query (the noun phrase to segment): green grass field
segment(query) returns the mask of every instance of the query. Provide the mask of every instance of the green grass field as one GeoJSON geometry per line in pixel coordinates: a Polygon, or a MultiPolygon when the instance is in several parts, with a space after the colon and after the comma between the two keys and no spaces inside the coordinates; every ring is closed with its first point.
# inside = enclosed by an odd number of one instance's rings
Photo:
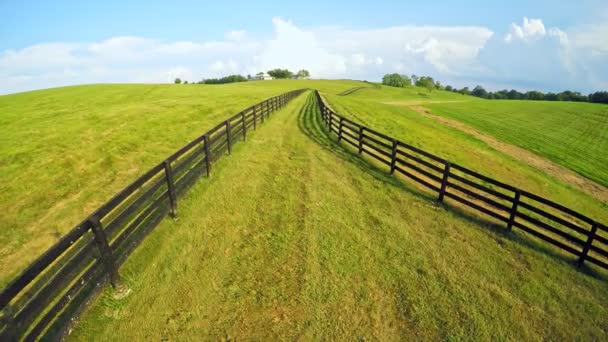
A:
{"type": "MultiPolygon", "coordinates": [[[[373,97],[375,93],[384,92],[385,86],[381,90],[369,89],[347,96],[341,96],[328,93],[324,94],[332,106],[340,113],[370,127],[454,162],[467,166],[496,179],[549,198],[604,222],[608,222],[608,203],[599,200],[560,180],[513,157],[496,150],[465,132],[442,124],[410,108],[388,103],[400,100],[398,91],[391,89],[394,93],[373,97]]],[[[458,94],[437,95],[437,99],[449,100],[453,96],[463,96],[458,94]]],[[[460,105],[460,102],[444,102],[445,106],[460,105]]],[[[472,100],[466,104],[474,104],[482,100],[472,100]]],[[[597,144],[604,144],[603,140],[597,144]]]]}
{"type": "Polygon", "coordinates": [[[552,251],[520,235],[505,235],[503,230],[437,205],[435,201],[335,144],[322,131],[312,96],[303,95],[276,115],[215,167],[213,176],[198,183],[181,204],[179,221],[165,220],[127,262],[122,272],[132,292],[126,299],[114,300],[110,289],[85,314],[71,336],[74,340],[111,339],[117,336],[126,340],[222,339],[226,340],[293,339],[367,340],[454,339],[570,340],[606,338],[608,313],[603,300],[608,293],[606,279],[585,275],[552,251]]]}
{"type": "MultiPolygon", "coordinates": [[[[125,299],[115,301],[109,288],[88,310],[70,337],[78,340],[137,339],[374,339],[381,340],[410,339],[606,339],[608,311],[604,304],[608,289],[606,272],[581,272],[562,253],[522,234],[509,234],[476,215],[436,204],[432,197],[335,144],[322,130],[309,92],[275,115],[215,167],[211,178],[201,180],[179,204],[180,220],[165,219],[127,261],[121,272],[132,293],[125,299]]],[[[603,222],[608,222],[608,204],[459,130],[440,123],[398,102],[424,103],[428,107],[475,106],[488,102],[452,93],[415,88],[399,89],[351,81],[272,81],[213,86],[191,85],[100,85],[60,88],[0,97],[0,124],[4,128],[0,150],[0,201],[5,209],[0,224],[5,228],[0,234],[0,286],[8,281],[65,232],[136,177],[193,138],[243,108],[269,96],[304,87],[318,88],[338,112],[425,150],[569,206],[603,222]],[[346,90],[366,87],[350,93],[346,90]]],[[[606,135],[596,134],[598,145],[605,144],[606,135]]],[[[567,104],[567,116],[580,104],[567,104]]],[[[579,163],[585,163],[585,155],[578,155],[579,163]]]]}
{"type": "Polygon", "coordinates": [[[299,88],[311,86],[337,92],[363,84],[350,81],[311,81],[302,83],[297,81],[264,82],[252,82],[218,86],[196,85],[94,85],[60,88],[0,96],[0,124],[3,133],[0,137],[0,202],[3,212],[0,218],[0,288],[36,257],[44,252],[56,240],[117,192],[146,171],[192,139],[244,108],[268,97],[299,88]]]}
{"type": "Polygon", "coordinates": [[[438,103],[428,105],[434,113],[456,119],[505,141],[533,151],[573,170],[603,185],[608,187],[608,106],[600,104],[563,102],[531,101],[495,101],[481,100],[458,103],[438,103]]]}

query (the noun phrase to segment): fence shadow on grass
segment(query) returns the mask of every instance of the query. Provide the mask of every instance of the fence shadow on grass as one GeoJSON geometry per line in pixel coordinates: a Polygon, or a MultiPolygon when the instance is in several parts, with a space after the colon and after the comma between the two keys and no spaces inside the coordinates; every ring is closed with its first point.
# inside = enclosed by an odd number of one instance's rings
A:
{"type": "MultiPolygon", "coordinates": [[[[453,212],[467,221],[474,227],[496,242],[499,246],[504,239],[518,244],[524,247],[549,256],[570,267],[576,266],[576,261],[552,247],[533,239],[526,235],[506,230],[502,225],[474,214],[469,210],[453,205],[437,202],[437,195],[415,188],[397,177],[392,176],[380,166],[366,158],[358,155],[356,150],[339,142],[330,135],[322,119],[314,92],[307,96],[306,102],[298,114],[298,127],[304,134],[324,150],[368,173],[378,180],[404,191],[431,206],[453,212]]],[[[608,275],[585,264],[575,268],[579,272],[597,279],[608,281],[608,275]]]]}

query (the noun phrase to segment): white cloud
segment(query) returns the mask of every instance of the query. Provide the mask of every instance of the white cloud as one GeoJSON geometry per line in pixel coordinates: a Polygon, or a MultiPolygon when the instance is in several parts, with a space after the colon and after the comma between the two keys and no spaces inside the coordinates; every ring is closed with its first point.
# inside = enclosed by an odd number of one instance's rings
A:
{"type": "Polygon", "coordinates": [[[525,17],[523,19],[523,23],[521,26],[515,23],[511,23],[511,28],[509,32],[505,37],[505,42],[510,43],[511,41],[518,40],[529,41],[538,38],[542,38],[546,33],[545,27],[541,19],[529,19],[525,17]]]}
{"type": "Polygon", "coordinates": [[[383,74],[391,72],[429,74],[447,83],[461,84],[468,79],[485,80],[489,83],[510,83],[515,86],[523,80],[536,82],[539,88],[553,86],[588,89],[606,85],[608,70],[602,66],[608,56],[608,24],[593,25],[567,30],[545,26],[542,20],[524,18],[522,24],[512,24],[505,36],[497,38],[489,28],[474,26],[415,26],[411,25],[370,29],[352,29],[340,27],[303,28],[283,18],[272,18],[273,34],[268,38],[253,37],[244,30],[234,30],[225,33],[223,40],[198,42],[190,41],[161,41],[149,38],[130,36],[119,36],[96,42],[82,43],[59,42],[38,44],[21,49],[0,51],[0,93],[4,93],[70,84],[108,82],[170,82],[176,77],[191,81],[237,73],[252,74],[273,68],[308,69],[314,78],[354,78],[379,80],[383,74]]]}
{"type": "Polygon", "coordinates": [[[234,41],[240,41],[244,40],[247,36],[247,32],[244,30],[234,30],[227,32],[225,36],[227,40],[234,41]]]}

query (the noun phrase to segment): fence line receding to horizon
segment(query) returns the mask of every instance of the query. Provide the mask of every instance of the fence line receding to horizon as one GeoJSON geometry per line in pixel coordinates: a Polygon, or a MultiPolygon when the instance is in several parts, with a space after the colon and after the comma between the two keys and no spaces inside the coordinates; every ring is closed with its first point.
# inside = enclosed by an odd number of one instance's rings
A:
{"type": "Polygon", "coordinates": [[[351,145],[361,154],[365,154],[388,166],[391,174],[397,172],[425,187],[437,193],[437,200],[442,203],[447,198],[453,199],[461,205],[477,210],[503,223],[509,231],[516,227],[567,252],[576,256],[578,265],[590,262],[608,270],[608,227],[576,211],[542,197],[491,178],[386,135],[341,116],[329,107],[318,91],[314,91],[322,119],[328,129],[328,133],[337,135],[338,142],[344,141],[351,145]]]}
{"type": "Polygon", "coordinates": [[[109,281],[115,287],[119,286],[120,280],[118,270],[129,255],[166,215],[177,217],[177,202],[192,185],[204,174],[209,175],[213,164],[222,156],[231,152],[232,145],[240,140],[245,140],[249,129],[255,129],[268,118],[269,114],[283,107],[292,99],[306,90],[300,89],[276,96],[249,107],[226,120],[195,139],[155,166],[125,188],[81,222],[38,258],[0,292],[0,341],[10,341],[24,338],[29,341],[44,335],[53,339],[61,336],[65,329],[102,285],[109,281]]]}

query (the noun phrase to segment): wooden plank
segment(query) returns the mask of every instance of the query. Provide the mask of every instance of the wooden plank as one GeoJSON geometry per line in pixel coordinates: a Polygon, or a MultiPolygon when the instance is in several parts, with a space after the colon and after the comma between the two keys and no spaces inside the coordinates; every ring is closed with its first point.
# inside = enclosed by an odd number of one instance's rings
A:
{"type": "Polygon", "coordinates": [[[112,250],[116,253],[122,248],[124,247],[123,243],[128,239],[131,234],[137,230],[141,223],[145,221],[148,216],[154,211],[159,208],[162,204],[168,197],[168,192],[166,191],[159,196],[155,199],[133,219],[122,233],[114,240],[110,246],[112,250]]]}
{"type": "Polygon", "coordinates": [[[399,146],[403,147],[410,150],[422,155],[438,162],[444,165],[447,161],[432,154],[420,149],[408,144],[401,141],[398,141],[399,146]]]}
{"type": "MultiPolygon", "coordinates": [[[[378,140],[364,133],[363,136],[363,138],[371,141],[378,145],[379,145],[388,149],[388,150],[392,150],[392,144],[388,144],[378,140]]],[[[368,131],[367,129],[366,127],[366,131],[368,131]]]]}
{"type": "Polygon", "coordinates": [[[74,243],[84,235],[90,228],[90,224],[86,219],[85,221],[73,229],[63,237],[41,256],[39,257],[16,278],[6,286],[0,295],[0,309],[2,309],[24,288],[36,277],[53,262],[74,243]]]}
{"type": "Polygon", "coordinates": [[[353,140],[350,138],[346,136],[345,137],[344,135],[343,140],[347,142],[355,147],[359,146],[358,145],[358,143],[354,140],[353,140]]]}
{"type": "Polygon", "coordinates": [[[390,161],[387,160],[382,158],[376,154],[374,153],[371,152],[373,151],[364,148],[363,151],[364,152],[370,156],[385,164],[390,166],[390,161]]]}
{"type": "Polygon", "coordinates": [[[483,207],[468,200],[455,194],[448,191],[446,191],[445,194],[446,197],[451,198],[459,202],[488,215],[497,219],[501,221],[506,222],[509,220],[505,217],[484,207],[483,207]]]}
{"type": "Polygon", "coordinates": [[[546,205],[562,211],[581,220],[590,224],[594,224],[594,221],[588,217],[571,209],[565,207],[559,204],[539,196],[522,190],[522,195],[529,198],[546,205]]]}
{"type": "Polygon", "coordinates": [[[13,305],[12,308],[17,314],[17,320],[22,324],[29,325],[48,305],[55,297],[85,269],[91,262],[95,260],[94,245],[94,240],[90,239],[80,250],[67,261],[63,267],[56,272],[46,281],[34,291],[30,291],[22,296],[28,299],[18,305],[13,305]]]}
{"type": "MultiPolygon", "coordinates": [[[[391,154],[387,152],[382,150],[376,146],[363,141],[363,146],[366,147],[370,148],[376,152],[390,159],[391,158],[391,154]]],[[[390,161],[389,164],[390,166],[390,161]]]]}
{"type": "Polygon", "coordinates": [[[439,188],[424,180],[404,169],[396,165],[395,170],[421,184],[434,191],[439,191],[439,188]]]}
{"type": "Polygon", "coordinates": [[[593,263],[605,269],[608,269],[608,263],[602,261],[591,256],[587,256],[585,260],[593,263]]]}
{"type": "Polygon", "coordinates": [[[447,183],[450,187],[459,191],[469,196],[481,201],[505,212],[510,212],[510,208],[507,206],[493,200],[482,195],[472,191],[452,182],[448,181],[447,183]]]}
{"type": "Polygon", "coordinates": [[[415,161],[429,168],[438,172],[443,172],[444,169],[438,166],[427,161],[410,154],[401,150],[397,149],[397,154],[403,156],[407,158],[415,161]]]}
{"type": "Polygon", "coordinates": [[[520,206],[529,210],[542,216],[558,223],[575,231],[584,235],[588,235],[588,231],[579,226],[575,224],[565,220],[532,205],[522,201],[520,202],[520,206]]]}
{"type": "Polygon", "coordinates": [[[585,243],[582,240],[554,227],[553,227],[546,223],[532,217],[526,214],[520,212],[518,214],[518,218],[521,218],[533,224],[538,227],[542,228],[562,237],[571,242],[583,247],[585,243]]]}
{"type": "Polygon", "coordinates": [[[478,183],[476,183],[459,175],[450,172],[450,176],[452,180],[453,179],[487,193],[501,199],[511,201],[511,197],[507,196],[507,195],[490,188],[478,183]]]}
{"type": "Polygon", "coordinates": [[[552,244],[574,255],[579,256],[580,252],[573,248],[561,242],[554,239],[535,230],[521,223],[516,220],[513,224],[513,226],[519,228],[528,233],[534,236],[552,244]]]}
{"type": "Polygon", "coordinates": [[[457,170],[461,171],[472,176],[492,184],[511,191],[516,192],[517,190],[516,188],[510,185],[501,182],[491,178],[487,177],[476,172],[456,164],[452,164],[452,167],[457,170]]]}
{"type": "Polygon", "coordinates": [[[408,167],[409,168],[414,170],[419,173],[420,173],[429,178],[440,183],[442,182],[442,178],[439,177],[417,166],[399,158],[395,158],[398,163],[408,167]]]}
{"type": "Polygon", "coordinates": [[[75,282],[72,285],[44,315],[31,330],[25,339],[27,341],[35,340],[43,331],[56,317],[60,311],[70,304],[83,288],[100,283],[104,277],[103,268],[100,262],[96,262],[75,282]]]}

